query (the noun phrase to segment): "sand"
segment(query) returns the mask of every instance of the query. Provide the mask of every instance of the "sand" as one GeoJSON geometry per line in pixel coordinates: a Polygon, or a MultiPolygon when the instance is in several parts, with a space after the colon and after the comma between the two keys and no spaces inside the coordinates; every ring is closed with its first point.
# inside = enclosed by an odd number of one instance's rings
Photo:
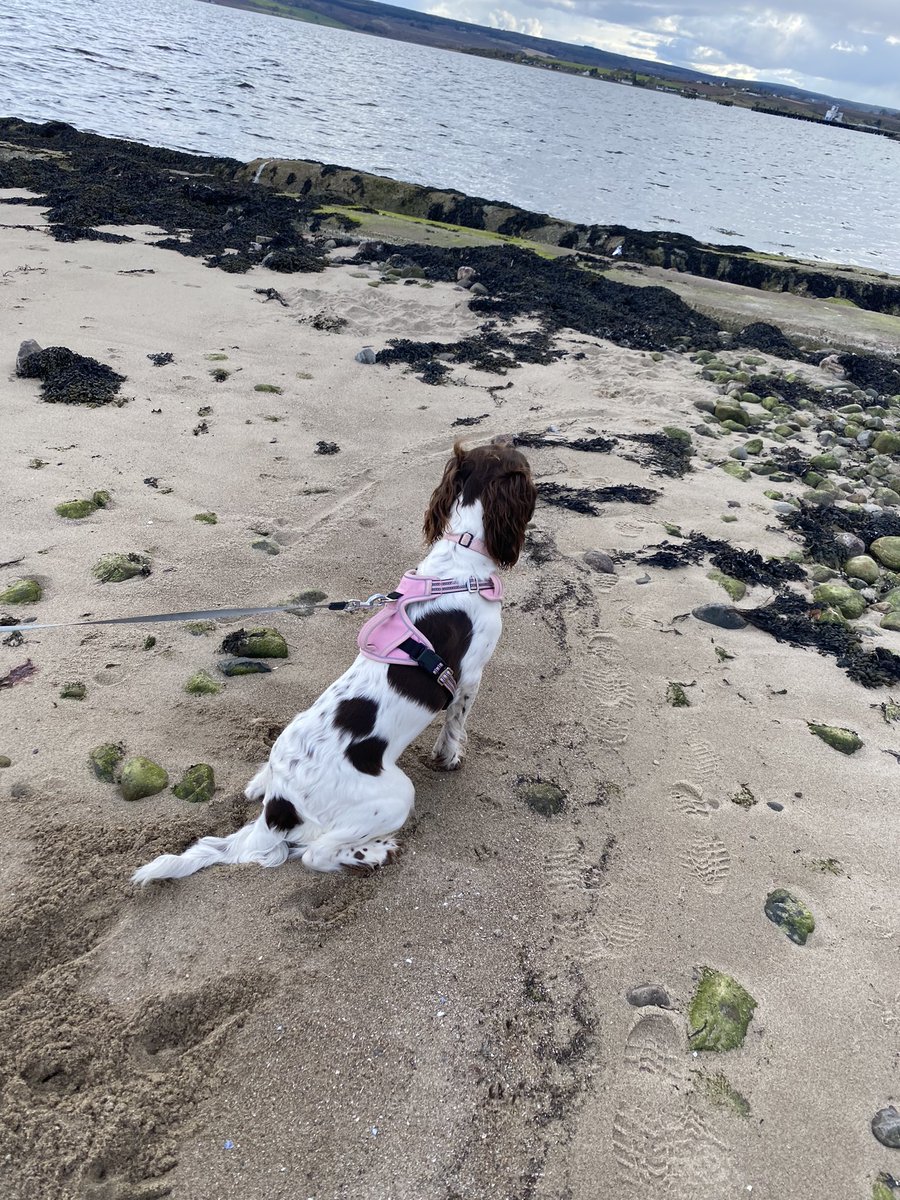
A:
{"type": "MultiPolygon", "coordinates": [[[[872,1114],[900,1094],[897,863],[897,735],[877,707],[888,693],[853,684],[834,662],[749,628],[729,633],[684,616],[698,604],[726,599],[701,565],[667,573],[620,558],[613,577],[584,564],[585,551],[637,552],[664,539],[663,521],[775,555],[796,548],[774,517],[765,479],[733,480],[711,464],[722,449],[699,441],[694,472],[671,480],[621,456],[550,447],[528,452],[537,480],[580,486],[633,483],[662,492],[655,505],[607,504],[593,517],[540,504],[527,555],[509,577],[504,634],[470,722],[469,761],[458,775],[434,774],[424,762],[433,730],[404,755],[418,795],[401,863],[370,879],[319,877],[300,868],[224,868],[135,894],[127,880],[136,865],[209,832],[231,832],[252,812],[241,791],[279,729],[352,661],[358,618],[328,614],[274,618],[291,651],[271,674],[229,680],[220,696],[187,696],[182,688],[195,669],[214,670],[218,643],[239,621],[196,636],[179,624],[34,632],[0,651],[0,676],[31,658],[35,676],[0,695],[4,851],[0,861],[0,1193],[9,1200],[452,1200],[646,1200],[718,1200],[869,1196],[877,1174],[900,1166],[868,1129],[872,1114]],[[86,767],[89,748],[110,740],[164,764],[174,783],[191,763],[210,762],[220,786],[209,805],[189,805],[167,791],[130,804],[86,767]],[[688,1004],[704,966],[732,974],[758,1002],[743,1046],[719,1055],[690,1050],[688,1004]],[[763,915],[772,888],[788,887],[814,911],[817,929],[801,948],[763,915]],[[854,728],[866,745],[848,759],[809,734],[807,720],[854,728]],[[532,779],[554,782],[566,794],[563,810],[546,818],[523,801],[532,779]],[[625,992],[643,981],[664,985],[672,1008],[632,1008],[625,992]],[[58,697],[71,679],[88,685],[82,702],[58,697]],[[689,708],[666,703],[670,682],[683,684],[689,708]],[[747,809],[730,801],[745,784],[758,802],[747,809]]],[[[311,276],[229,275],[149,244],[153,231],[129,229],[135,244],[54,243],[37,229],[0,228],[0,316],[3,537],[0,588],[24,574],[42,581],[45,599],[25,612],[43,622],[282,601],[309,587],[339,599],[389,588],[419,557],[421,514],[453,439],[556,427],[565,437],[650,432],[696,422],[695,400],[717,395],[685,355],[636,353],[581,334],[559,342],[581,356],[510,372],[511,389],[489,394],[498,378],[456,367],[455,386],[429,387],[401,369],[354,362],[356,350],[398,336],[452,341],[480,326],[455,284],[369,287],[379,274],[348,265],[311,276]],[[90,409],[42,403],[37,382],[13,376],[21,339],[69,346],[126,374],[125,405],[90,409]],[[98,584],[90,568],[107,551],[148,554],[153,573],[122,584],[98,584]],[[108,489],[112,504],[79,522],[56,517],[55,504],[108,489]],[[309,319],[320,312],[347,319],[339,333],[315,329],[309,319]],[[275,285],[287,307],[253,291],[275,285]],[[252,548],[267,537],[279,554],[252,548]]],[[[36,210],[0,204],[0,226],[41,223],[36,210]]]]}

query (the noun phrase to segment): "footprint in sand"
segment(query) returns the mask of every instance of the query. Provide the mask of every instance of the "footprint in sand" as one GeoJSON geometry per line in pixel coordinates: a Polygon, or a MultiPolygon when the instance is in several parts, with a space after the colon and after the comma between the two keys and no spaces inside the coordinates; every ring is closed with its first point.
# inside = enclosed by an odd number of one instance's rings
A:
{"type": "Polygon", "coordinates": [[[585,725],[592,739],[601,750],[609,751],[623,745],[628,737],[630,724],[635,708],[635,697],[626,671],[624,658],[614,635],[598,631],[588,641],[587,653],[581,660],[581,683],[588,694],[584,705],[585,725]]]}
{"type": "Polygon", "coordinates": [[[726,1200],[740,1194],[728,1162],[728,1147],[712,1134],[692,1102],[687,1061],[688,1050],[685,1039],[674,1020],[657,1012],[641,1017],[626,1038],[612,1130],[612,1146],[617,1169],[617,1200],[645,1200],[650,1195],[683,1200],[726,1200]]]}
{"type": "Polygon", "coordinates": [[[594,862],[580,839],[550,852],[545,863],[549,891],[552,898],[554,927],[567,961],[576,961],[585,966],[623,954],[644,935],[645,918],[630,909],[631,897],[640,896],[645,883],[627,866],[611,879],[606,879],[608,846],[594,856],[598,860],[594,862]]]}
{"type": "MultiPolygon", "coordinates": [[[[714,786],[718,771],[718,759],[712,747],[702,740],[687,743],[687,756],[696,781],[679,781],[674,784],[671,793],[673,808],[685,818],[696,818],[703,822],[720,808],[719,799],[703,790],[714,786]]],[[[731,870],[731,856],[723,840],[715,833],[706,834],[697,830],[689,843],[679,853],[679,864],[688,881],[698,883],[703,890],[712,895],[721,895],[731,870]]]]}

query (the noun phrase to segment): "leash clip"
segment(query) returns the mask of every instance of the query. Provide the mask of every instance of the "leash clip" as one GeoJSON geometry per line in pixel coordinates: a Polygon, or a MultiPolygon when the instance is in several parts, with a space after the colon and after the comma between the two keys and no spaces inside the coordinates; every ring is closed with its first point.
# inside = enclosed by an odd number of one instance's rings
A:
{"type": "Polygon", "coordinates": [[[376,593],[371,595],[364,601],[353,599],[346,602],[345,612],[352,613],[364,610],[368,611],[381,609],[391,598],[385,594],[380,593],[376,593]]]}

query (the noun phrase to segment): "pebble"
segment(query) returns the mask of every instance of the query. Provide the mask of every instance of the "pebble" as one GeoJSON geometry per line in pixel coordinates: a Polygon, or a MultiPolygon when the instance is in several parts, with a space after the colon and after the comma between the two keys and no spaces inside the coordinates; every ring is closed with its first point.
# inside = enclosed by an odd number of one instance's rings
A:
{"type": "Polygon", "coordinates": [[[539,814],[548,818],[561,812],[565,806],[566,798],[566,793],[554,783],[537,780],[524,782],[521,793],[526,803],[531,809],[539,814]]]}
{"type": "Polygon", "coordinates": [[[775,801],[767,801],[767,806],[774,811],[778,812],[783,811],[784,807],[782,803],[775,801]]]}
{"type": "Polygon", "coordinates": [[[642,585],[651,583],[651,578],[647,573],[635,578],[635,584],[642,585]]]}
{"type": "Polygon", "coordinates": [[[364,346],[355,356],[355,361],[370,365],[376,363],[376,354],[374,350],[371,346],[364,346]]]}
{"type": "Polygon", "coordinates": [[[667,1009],[672,1007],[671,1001],[665,989],[661,985],[645,983],[632,987],[626,994],[627,1002],[635,1007],[642,1007],[650,1005],[667,1009]]]}
{"type": "Polygon", "coordinates": [[[249,629],[242,629],[227,636],[222,643],[221,652],[241,658],[288,658],[288,648],[283,636],[277,629],[269,627],[257,627],[249,629]]]}
{"type": "Polygon", "coordinates": [[[736,630],[746,628],[747,622],[735,610],[727,606],[718,604],[706,604],[692,610],[692,615],[697,619],[716,626],[720,628],[736,630]]]}
{"type": "Polygon", "coordinates": [[[268,664],[259,659],[228,658],[220,660],[217,665],[220,672],[228,677],[247,675],[257,673],[268,673],[273,670],[268,664]]]}
{"type": "Polygon", "coordinates": [[[612,558],[607,554],[598,550],[589,550],[583,556],[583,561],[590,567],[596,571],[608,574],[615,574],[615,565],[612,558]]]}
{"type": "Polygon", "coordinates": [[[12,764],[12,760],[8,756],[4,755],[0,755],[0,769],[10,767],[12,764]]]}
{"type": "Polygon", "coordinates": [[[16,374],[20,375],[26,358],[32,354],[41,352],[42,348],[37,342],[32,339],[28,339],[21,342],[16,358],[16,374]]]}
{"type": "Polygon", "coordinates": [[[816,724],[808,722],[809,731],[834,749],[846,755],[852,755],[865,744],[854,731],[840,727],[834,727],[816,724]]]}
{"type": "Polygon", "coordinates": [[[169,778],[167,772],[160,766],[151,760],[139,756],[128,760],[123,766],[119,782],[124,800],[133,801],[157,794],[168,786],[169,778]]]}
{"type": "Polygon", "coordinates": [[[172,788],[175,797],[193,803],[210,801],[215,790],[215,785],[213,768],[209,764],[201,763],[188,767],[179,783],[172,788]]]}
{"type": "Polygon", "coordinates": [[[890,1105],[878,1111],[873,1118],[871,1124],[872,1131],[877,1140],[883,1145],[889,1148],[900,1149],[900,1114],[894,1105],[890,1105]]]}
{"type": "Polygon", "coordinates": [[[764,908],[765,914],[769,920],[784,930],[790,940],[799,945],[805,945],[808,938],[815,929],[815,920],[807,906],[791,893],[784,889],[775,889],[767,896],[764,908]]]}
{"type": "Polygon", "coordinates": [[[742,1045],[757,1002],[734,978],[716,970],[704,968],[689,1010],[689,1039],[692,1049],[722,1052],[742,1045]]]}

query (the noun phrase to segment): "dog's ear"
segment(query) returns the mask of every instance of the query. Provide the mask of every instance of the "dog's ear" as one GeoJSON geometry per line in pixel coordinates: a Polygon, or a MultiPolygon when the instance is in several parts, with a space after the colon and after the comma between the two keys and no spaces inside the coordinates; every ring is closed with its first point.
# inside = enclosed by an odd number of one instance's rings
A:
{"type": "Polygon", "coordinates": [[[454,504],[458,498],[460,487],[459,470],[467,454],[458,441],[454,446],[453,453],[445,467],[441,481],[433,493],[426,510],[423,529],[426,544],[430,546],[440,539],[449,523],[454,504]]]}
{"type": "Polygon", "coordinates": [[[502,567],[511,567],[517,562],[524,545],[526,528],[533,515],[536,502],[536,492],[529,469],[525,466],[496,477],[489,482],[482,493],[483,520],[486,546],[493,559],[502,567]]]}

